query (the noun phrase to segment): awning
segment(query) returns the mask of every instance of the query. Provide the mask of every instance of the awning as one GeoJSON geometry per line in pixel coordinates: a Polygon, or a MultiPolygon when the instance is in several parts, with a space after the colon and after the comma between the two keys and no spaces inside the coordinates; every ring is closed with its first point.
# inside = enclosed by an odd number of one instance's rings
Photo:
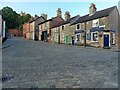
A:
{"type": "Polygon", "coordinates": [[[104,30],[104,27],[93,27],[90,29],[90,33],[91,32],[99,31],[100,32],[104,30]]]}
{"type": "Polygon", "coordinates": [[[75,34],[82,33],[85,31],[83,30],[77,30],[76,29],[75,34]]]}

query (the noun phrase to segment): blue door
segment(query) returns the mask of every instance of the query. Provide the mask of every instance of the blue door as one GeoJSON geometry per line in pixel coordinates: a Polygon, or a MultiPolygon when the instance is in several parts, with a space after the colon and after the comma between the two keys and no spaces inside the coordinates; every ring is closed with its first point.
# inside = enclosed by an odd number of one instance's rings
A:
{"type": "Polygon", "coordinates": [[[106,34],[104,36],[104,47],[109,47],[109,36],[110,35],[106,34]]]}
{"type": "Polygon", "coordinates": [[[72,37],[72,45],[74,45],[74,37],[72,37]]]}

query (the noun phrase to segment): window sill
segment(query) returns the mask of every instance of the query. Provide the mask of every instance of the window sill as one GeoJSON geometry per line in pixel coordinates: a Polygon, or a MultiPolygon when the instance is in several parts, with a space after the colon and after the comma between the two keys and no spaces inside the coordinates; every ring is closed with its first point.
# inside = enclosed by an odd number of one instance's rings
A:
{"type": "Polygon", "coordinates": [[[98,41],[90,41],[93,43],[98,43],[98,41]]]}

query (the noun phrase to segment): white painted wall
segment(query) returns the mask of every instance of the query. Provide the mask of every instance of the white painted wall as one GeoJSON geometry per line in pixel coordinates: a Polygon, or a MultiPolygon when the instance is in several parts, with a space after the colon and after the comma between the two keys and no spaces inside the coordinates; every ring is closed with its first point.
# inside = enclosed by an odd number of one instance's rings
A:
{"type": "Polygon", "coordinates": [[[5,34],[5,21],[3,21],[3,37],[4,39],[6,35],[5,34]]]}
{"type": "Polygon", "coordinates": [[[0,36],[2,36],[2,16],[0,14],[0,36]]]}

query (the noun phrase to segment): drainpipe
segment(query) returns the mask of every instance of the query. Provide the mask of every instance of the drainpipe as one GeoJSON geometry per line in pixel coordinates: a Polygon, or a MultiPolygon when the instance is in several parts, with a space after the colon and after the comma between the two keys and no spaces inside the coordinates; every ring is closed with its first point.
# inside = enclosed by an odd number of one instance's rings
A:
{"type": "Polygon", "coordinates": [[[86,22],[84,22],[85,27],[84,36],[84,47],[86,47],[86,22]]]}

